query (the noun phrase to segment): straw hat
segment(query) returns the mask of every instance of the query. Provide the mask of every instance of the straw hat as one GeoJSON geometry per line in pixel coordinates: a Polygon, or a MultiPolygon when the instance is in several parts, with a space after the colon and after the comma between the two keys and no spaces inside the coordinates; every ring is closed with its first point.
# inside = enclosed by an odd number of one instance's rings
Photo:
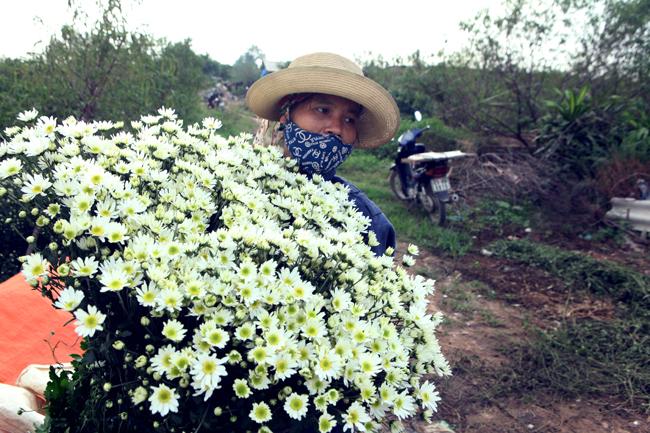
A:
{"type": "Polygon", "coordinates": [[[395,102],[389,93],[380,85],[368,78],[364,77],[362,70],[353,62],[339,55],[328,53],[314,53],[297,58],[287,68],[265,76],[254,83],[248,91],[246,99],[251,110],[261,118],[278,122],[281,116],[279,104],[280,99],[289,94],[310,92],[340,96],[358,103],[363,107],[357,126],[358,143],[354,144],[356,148],[367,149],[381,146],[393,138],[398,128],[400,119],[399,112],[395,102]]]}

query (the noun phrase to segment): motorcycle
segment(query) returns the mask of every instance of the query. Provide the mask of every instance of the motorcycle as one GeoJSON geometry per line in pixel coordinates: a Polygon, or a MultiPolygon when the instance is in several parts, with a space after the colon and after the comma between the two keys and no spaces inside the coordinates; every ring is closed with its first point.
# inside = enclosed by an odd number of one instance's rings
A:
{"type": "MultiPolygon", "coordinates": [[[[449,160],[469,155],[459,150],[447,152],[427,152],[424,145],[416,143],[416,139],[431,127],[427,126],[423,129],[415,128],[404,133],[397,139],[399,146],[395,163],[391,167],[390,182],[391,188],[396,197],[402,200],[411,202],[410,209],[419,202],[427,213],[432,223],[443,226],[446,219],[446,205],[459,199],[458,195],[450,192],[451,188],[449,177],[451,171],[449,160]]],[[[416,111],[416,120],[421,121],[421,115],[416,111]]]]}

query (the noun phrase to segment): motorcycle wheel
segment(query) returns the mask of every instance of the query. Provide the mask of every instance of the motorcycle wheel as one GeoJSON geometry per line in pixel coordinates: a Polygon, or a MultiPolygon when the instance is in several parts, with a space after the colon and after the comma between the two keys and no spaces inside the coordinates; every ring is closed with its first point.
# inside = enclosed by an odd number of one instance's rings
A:
{"type": "Polygon", "coordinates": [[[431,182],[426,184],[426,192],[427,198],[426,203],[423,204],[429,216],[431,223],[441,226],[444,226],[446,218],[446,206],[445,202],[440,201],[438,194],[434,192],[431,186],[431,182]]]}
{"type": "Polygon", "coordinates": [[[402,200],[406,200],[407,198],[402,191],[402,185],[401,180],[397,171],[398,170],[392,170],[389,179],[391,188],[394,194],[398,199],[402,200]]]}

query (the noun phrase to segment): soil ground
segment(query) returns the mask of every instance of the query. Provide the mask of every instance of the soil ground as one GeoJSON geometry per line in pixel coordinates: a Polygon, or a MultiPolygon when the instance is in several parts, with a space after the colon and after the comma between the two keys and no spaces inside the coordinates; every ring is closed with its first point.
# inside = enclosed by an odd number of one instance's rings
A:
{"type": "MultiPolygon", "coordinates": [[[[562,281],[536,268],[521,265],[478,252],[470,253],[455,261],[433,251],[421,248],[418,262],[412,271],[436,279],[436,291],[430,300],[430,312],[442,311],[448,318],[438,329],[438,336],[443,352],[452,366],[453,376],[445,379],[435,378],[442,401],[433,419],[446,421],[457,433],[476,432],[622,433],[650,432],[650,417],[628,407],[614,396],[570,398],[548,394],[520,395],[495,398],[487,391],[501,384],[507,365],[514,361],[508,358],[508,347],[515,346],[531,336],[526,331],[532,327],[544,329],[558,326],[568,318],[588,317],[603,321],[613,317],[614,305],[610,300],[577,293],[569,300],[562,281]],[[469,293],[461,312],[450,307],[449,301],[454,293],[469,293]]],[[[576,239],[562,241],[563,249],[581,252],[599,259],[614,261],[639,269],[650,270],[647,249],[640,255],[625,245],[599,246],[598,251],[594,250],[589,242],[576,239]]],[[[414,418],[408,425],[409,430],[421,432],[440,431],[423,421],[414,418]]],[[[477,239],[477,251],[497,236],[488,234],[482,239],[477,239]]],[[[401,242],[398,249],[405,250],[407,245],[401,242]]],[[[514,234],[502,234],[507,238],[514,234]]]]}

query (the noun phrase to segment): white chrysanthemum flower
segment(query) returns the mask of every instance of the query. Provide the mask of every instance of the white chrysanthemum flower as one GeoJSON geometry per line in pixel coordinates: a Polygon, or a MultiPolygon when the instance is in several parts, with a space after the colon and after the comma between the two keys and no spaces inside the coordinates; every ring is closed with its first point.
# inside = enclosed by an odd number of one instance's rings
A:
{"type": "Polygon", "coordinates": [[[148,394],[147,390],[144,387],[140,386],[136,388],[132,396],[131,395],[131,400],[134,406],[136,406],[143,402],[147,400],[148,394]]]}
{"type": "Polygon", "coordinates": [[[166,118],[172,120],[176,119],[178,117],[173,108],[165,108],[163,105],[158,111],[159,114],[164,118],[166,118]]]}
{"type": "Polygon", "coordinates": [[[208,117],[208,118],[203,119],[202,123],[203,127],[211,130],[215,130],[221,128],[222,124],[222,122],[212,117],[208,117]]]}
{"type": "Polygon", "coordinates": [[[298,420],[302,419],[307,413],[309,404],[307,395],[302,395],[294,392],[285,399],[284,409],[291,418],[298,420]]]}
{"type": "Polygon", "coordinates": [[[230,339],[229,333],[219,328],[213,328],[206,333],[204,340],[210,344],[210,346],[220,349],[224,348],[230,339]]]}
{"type": "Polygon", "coordinates": [[[245,398],[249,397],[252,393],[252,392],[246,380],[242,379],[235,379],[234,383],[233,384],[233,389],[235,392],[236,397],[241,398],[245,398]]]}
{"type": "Polygon", "coordinates": [[[186,331],[182,323],[174,319],[173,319],[166,322],[163,327],[162,334],[167,338],[174,342],[178,342],[182,341],[186,333],[186,331]]]}
{"type": "Polygon", "coordinates": [[[49,262],[39,253],[35,253],[27,257],[26,261],[22,264],[22,273],[25,277],[25,281],[30,281],[36,278],[47,275],[48,270],[49,266],[49,262]]]}
{"type": "Polygon", "coordinates": [[[382,369],[381,368],[381,361],[380,357],[376,354],[371,352],[367,352],[359,355],[357,359],[358,366],[359,370],[368,375],[372,377],[379,373],[382,369]]]}
{"type": "Polygon", "coordinates": [[[249,415],[252,420],[260,424],[270,421],[272,418],[272,412],[269,406],[264,402],[259,403],[254,403],[250,412],[249,415]]]}
{"type": "Polygon", "coordinates": [[[28,122],[34,120],[38,115],[38,111],[35,109],[31,109],[33,110],[28,110],[20,113],[17,117],[17,119],[24,122],[28,122]]]}
{"type": "Polygon", "coordinates": [[[246,322],[240,326],[236,329],[235,334],[236,338],[244,341],[251,340],[256,337],[256,330],[255,325],[250,322],[246,322]]]}
{"type": "Polygon", "coordinates": [[[276,380],[285,380],[298,372],[294,369],[298,367],[297,361],[293,359],[289,353],[284,352],[277,354],[271,359],[269,363],[275,368],[275,374],[274,376],[276,380]]]}
{"type": "Polygon", "coordinates": [[[146,284],[144,284],[136,288],[136,297],[140,305],[151,308],[155,308],[157,304],[156,298],[160,292],[155,282],[151,281],[146,284]]]}
{"type": "Polygon", "coordinates": [[[31,136],[29,140],[23,143],[24,148],[23,153],[27,156],[36,156],[40,155],[47,150],[49,150],[50,145],[50,141],[47,137],[31,136]]]}
{"type": "Polygon", "coordinates": [[[9,137],[11,137],[19,133],[21,129],[19,126],[12,126],[14,127],[9,127],[5,128],[4,133],[9,137]]]}
{"type": "Polygon", "coordinates": [[[416,411],[415,402],[412,396],[408,394],[407,389],[401,392],[403,393],[398,394],[393,402],[392,413],[396,415],[400,420],[407,417],[414,415],[416,411]]]}
{"type": "Polygon", "coordinates": [[[74,331],[82,337],[92,337],[96,331],[104,330],[102,325],[106,319],[106,315],[102,313],[94,306],[90,305],[87,311],[79,310],[74,313],[75,316],[78,321],[74,323],[77,327],[74,331]]]}
{"type": "Polygon", "coordinates": [[[102,286],[100,292],[114,292],[122,290],[125,287],[129,285],[129,275],[124,271],[116,269],[112,269],[112,270],[104,272],[99,280],[99,281],[102,286]]]}
{"type": "MultiPolygon", "coordinates": [[[[152,125],[157,123],[161,118],[161,116],[148,115],[144,115],[140,117],[143,124],[152,125]]],[[[134,125],[132,121],[132,125],[135,129],[139,129],[135,127],[138,125],[134,125]]]]}
{"type": "Polygon", "coordinates": [[[409,244],[407,248],[407,252],[412,255],[415,256],[419,255],[419,250],[418,246],[413,244],[409,244]]]}
{"type": "Polygon", "coordinates": [[[106,224],[105,231],[107,240],[112,243],[122,243],[129,238],[126,235],[128,231],[126,227],[119,223],[113,222],[109,222],[111,223],[106,224]]]}
{"type": "Polygon", "coordinates": [[[158,413],[162,416],[166,416],[169,412],[177,412],[179,404],[179,396],[174,389],[170,388],[166,384],[162,384],[157,387],[152,387],[152,394],[147,401],[151,402],[150,409],[152,414],[158,413]]]}
{"type": "Polygon", "coordinates": [[[83,292],[76,290],[71,287],[69,287],[63,290],[62,290],[54,305],[55,307],[69,311],[73,311],[77,308],[84,298],[83,292]]]}
{"type": "Polygon", "coordinates": [[[0,163],[0,179],[4,179],[16,174],[20,173],[22,169],[22,162],[15,158],[10,158],[0,163]]]}
{"type": "Polygon", "coordinates": [[[222,376],[226,376],[228,374],[225,367],[223,365],[228,361],[228,357],[219,358],[208,353],[201,353],[192,361],[191,374],[194,379],[203,386],[208,386],[214,389],[219,388],[219,384],[222,376]]]}
{"type": "Polygon", "coordinates": [[[337,424],[337,423],[333,416],[327,413],[323,413],[318,420],[318,424],[319,432],[323,433],[327,433],[331,431],[337,424]]]}
{"type": "Polygon", "coordinates": [[[416,262],[415,258],[407,254],[404,254],[402,258],[402,264],[407,267],[412,267],[416,262]]]}
{"type": "Polygon", "coordinates": [[[417,390],[417,394],[421,400],[423,409],[427,410],[437,411],[437,402],[441,400],[437,391],[435,391],[435,385],[426,381],[421,384],[417,390]]]}
{"type": "Polygon", "coordinates": [[[361,431],[365,431],[364,423],[371,421],[371,419],[366,412],[362,405],[358,401],[351,404],[348,408],[345,414],[343,414],[343,431],[349,430],[353,431],[356,429],[361,431]]]}

